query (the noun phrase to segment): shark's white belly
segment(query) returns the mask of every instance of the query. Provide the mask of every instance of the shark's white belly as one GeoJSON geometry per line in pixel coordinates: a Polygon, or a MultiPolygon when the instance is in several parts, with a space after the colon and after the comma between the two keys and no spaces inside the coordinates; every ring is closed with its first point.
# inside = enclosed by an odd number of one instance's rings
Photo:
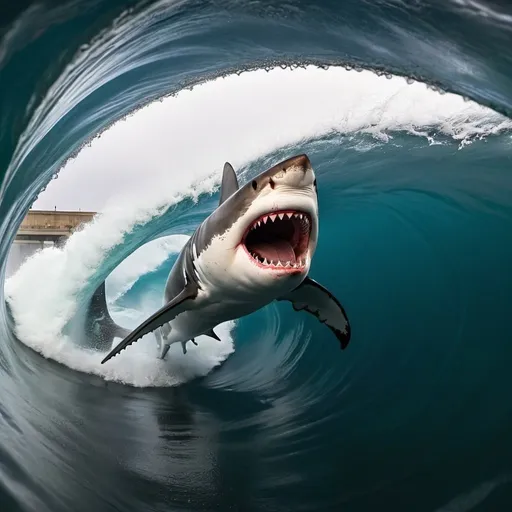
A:
{"type": "Polygon", "coordinates": [[[227,321],[242,317],[255,311],[264,306],[267,302],[243,302],[226,299],[226,298],[218,300],[208,299],[197,297],[197,302],[194,307],[180,314],[168,324],[165,325],[162,330],[164,344],[169,345],[175,343],[188,341],[203,334],[220,324],[227,321]],[[164,335],[168,332],[167,336],[164,335]]]}

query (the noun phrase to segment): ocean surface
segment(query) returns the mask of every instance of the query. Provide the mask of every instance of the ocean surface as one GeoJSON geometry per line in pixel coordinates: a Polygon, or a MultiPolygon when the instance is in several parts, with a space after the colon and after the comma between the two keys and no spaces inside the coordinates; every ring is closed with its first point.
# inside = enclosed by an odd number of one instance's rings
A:
{"type": "Polygon", "coordinates": [[[0,512],[161,512],[196,511],[491,512],[512,510],[512,27],[512,7],[505,2],[476,0],[336,0],[271,2],[250,0],[50,0],[6,3],[0,7],[0,478],[0,512]],[[317,175],[320,225],[319,240],[310,275],[338,296],[350,320],[353,338],[344,352],[324,325],[283,303],[273,303],[253,314],[217,327],[222,342],[200,337],[185,355],[173,345],[165,362],[155,359],[154,340],[149,335],[106,365],[99,364],[105,353],[91,349],[83,335],[84,311],[94,291],[105,279],[109,310],[117,322],[131,329],[160,307],[166,278],[184,242],[217,205],[222,166],[230,160],[242,184],[282,159],[307,152],[317,175]],[[70,192],[64,208],[77,207],[87,192],[99,214],[61,248],[47,246],[40,250],[12,242],[25,213],[59,187],[70,192]]]}

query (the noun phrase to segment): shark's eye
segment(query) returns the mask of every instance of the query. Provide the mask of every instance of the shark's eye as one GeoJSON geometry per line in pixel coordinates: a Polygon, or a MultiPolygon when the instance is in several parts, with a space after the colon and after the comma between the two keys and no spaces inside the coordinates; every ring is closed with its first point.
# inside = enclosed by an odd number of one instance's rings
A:
{"type": "Polygon", "coordinates": [[[274,189],[275,184],[273,180],[272,179],[271,177],[269,180],[269,183],[272,189],[274,189]]]}
{"type": "Polygon", "coordinates": [[[252,187],[255,191],[257,188],[257,184],[256,180],[253,180],[252,183],[252,187]]]}

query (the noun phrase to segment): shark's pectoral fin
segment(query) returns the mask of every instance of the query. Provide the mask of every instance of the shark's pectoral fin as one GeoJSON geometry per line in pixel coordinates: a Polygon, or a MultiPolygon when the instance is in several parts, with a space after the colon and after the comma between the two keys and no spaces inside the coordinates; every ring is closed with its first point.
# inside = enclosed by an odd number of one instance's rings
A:
{"type": "Polygon", "coordinates": [[[197,296],[198,290],[197,285],[193,282],[189,281],[181,292],[173,299],[142,323],[135,329],[124,339],[102,360],[101,364],[103,364],[113,357],[117,355],[127,347],[142,337],[174,319],[179,314],[190,308],[190,302],[197,296]]]}
{"type": "Polygon", "coordinates": [[[293,307],[297,311],[304,310],[314,315],[320,322],[325,324],[336,336],[340,343],[342,349],[345,349],[350,340],[351,332],[349,321],[343,308],[337,299],[325,288],[311,278],[307,277],[297,288],[277,300],[286,300],[291,302],[293,307]]]}

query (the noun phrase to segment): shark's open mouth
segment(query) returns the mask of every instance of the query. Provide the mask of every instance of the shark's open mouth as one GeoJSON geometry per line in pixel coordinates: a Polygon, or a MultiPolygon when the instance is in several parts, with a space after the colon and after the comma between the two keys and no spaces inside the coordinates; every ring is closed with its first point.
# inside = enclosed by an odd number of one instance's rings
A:
{"type": "Polygon", "coordinates": [[[247,251],[256,263],[262,266],[296,269],[305,268],[311,229],[311,220],[308,214],[296,211],[280,211],[264,215],[255,220],[248,230],[244,238],[243,243],[247,251]]]}

